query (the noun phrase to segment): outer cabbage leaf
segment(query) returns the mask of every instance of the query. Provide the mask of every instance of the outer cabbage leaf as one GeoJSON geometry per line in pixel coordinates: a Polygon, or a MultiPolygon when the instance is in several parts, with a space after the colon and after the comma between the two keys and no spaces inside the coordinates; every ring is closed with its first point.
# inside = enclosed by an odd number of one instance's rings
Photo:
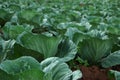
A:
{"type": "Polygon", "coordinates": [[[56,57],[51,57],[53,58],[49,58],[41,62],[41,65],[43,70],[46,74],[47,75],[52,75],[52,80],[76,80],[82,77],[82,73],[79,71],[72,72],[69,68],[67,64],[62,61],[63,60],[56,57]]]}
{"type": "Polygon", "coordinates": [[[87,39],[83,40],[80,44],[79,42],[80,51],[79,51],[81,58],[88,61],[90,65],[91,64],[95,64],[99,63],[101,59],[109,55],[112,47],[112,43],[111,40],[108,39],[104,40],[96,38],[89,38],[91,39],[87,39]]]}
{"type": "Polygon", "coordinates": [[[6,20],[4,21],[9,21],[11,18],[13,14],[13,13],[10,12],[4,9],[1,9],[0,7],[0,14],[1,12],[0,19],[6,20]]]}
{"type": "Polygon", "coordinates": [[[35,26],[40,26],[41,20],[41,15],[39,14],[40,13],[35,10],[33,9],[35,8],[28,8],[30,9],[26,9],[18,13],[18,15],[19,23],[23,24],[24,23],[31,24],[35,26]]]}
{"type": "Polygon", "coordinates": [[[110,77],[115,78],[115,80],[120,80],[120,72],[119,71],[111,70],[110,71],[110,75],[111,73],[110,77]]]}
{"type": "Polygon", "coordinates": [[[67,61],[68,61],[74,58],[77,52],[77,46],[70,40],[68,39],[66,39],[62,41],[61,42],[58,47],[58,51],[56,55],[58,57],[62,58],[62,60],[67,61]]]}
{"type": "Polygon", "coordinates": [[[9,4],[9,9],[15,12],[20,11],[21,10],[21,6],[20,6],[17,4],[11,3],[13,4],[9,4]]]}
{"type": "Polygon", "coordinates": [[[41,61],[44,59],[43,54],[39,54],[39,52],[32,50],[28,49],[24,47],[19,44],[16,43],[14,46],[14,49],[13,47],[12,51],[13,49],[12,54],[8,54],[7,57],[7,59],[11,59],[9,60],[18,58],[20,57],[23,56],[31,56],[35,58],[36,60],[41,61]]]}
{"type": "MultiPolygon", "coordinates": [[[[38,69],[30,69],[32,70],[28,70],[21,73],[17,74],[18,75],[20,80],[45,80],[44,77],[44,72],[38,69]]],[[[46,80],[48,80],[47,78],[46,80]]]]}
{"type": "Polygon", "coordinates": [[[19,18],[24,19],[28,21],[32,20],[33,17],[37,14],[35,10],[26,9],[26,10],[20,12],[18,16],[19,18]]]}
{"type": "Polygon", "coordinates": [[[108,33],[110,33],[116,35],[120,35],[120,27],[108,27],[107,31],[108,29],[108,33]]]}
{"type": "Polygon", "coordinates": [[[101,61],[102,66],[105,68],[111,67],[117,65],[119,65],[120,63],[120,49],[119,51],[115,51],[117,52],[112,53],[101,61]]]}
{"type": "Polygon", "coordinates": [[[0,70],[0,75],[1,79],[0,80],[17,80],[17,77],[19,76],[14,76],[10,74],[8,74],[2,70],[0,70]]]}
{"type": "Polygon", "coordinates": [[[9,74],[14,74],[19,73],[23,71],[25,71],[29,69],[40,69],[40,67],[39,62],[34,59],[34,58],[26,56],[22,57],[21,57],[15,60],[9,60],[3,61],[0,65],[0,69],[8,73],[9,74]]]}
{"type": "Polygon", "coordinates": [[[46,79],[44,79],[44,72],[41,70],[39,62],[37,62],[34,58],[27,56],[23,56],[25,57],[21,57],[17,59],[13,60],[7,60],[1,63],[0,66],[0,74],[3,78],[1,79],[6,80],[12,80],[10,79],[15,80],[20,80],[18,79],[23,80],[49,80],[49,79],[46,75],[46,79]]]}
{"type": "Polygon", "coordinates": [[[44,55],[44,58],[46,58],[50,57],[55,56],[55,55],[57,51],[58,46],[61,40],[61,37],[53,37],[55,36],[50,37],[40,34],[25,33],[21,35],[22,36],[18,38],[21,40],[19,40],[21,45],[27,48],[28,49],[34,50],[39,52],[44,55]]]}
{"type": "MultiPolygon", "coordinates": [[[[12,75],[13,74],[8,74],[5,72],[1,70],[0,71],[1,80],[46,80],[42,78],[44,78],[44,73],[41,71],[37,69],[30,69],[32,70],[23,71],[23,72],[12,75]]],[[[45,79],[48,80],[50,79],[45,79]]]]}
{"type": "Polygon", "coordinates": [[[9,39],[16,39],[21,33],[25,31],[29,31],[30,32],[32,30],[33,26],[26,25],[26,27],[25,27],[22,25],[12,25],[9,23],[7,23],[3,28],[3,33],[5,38],[7,39],[11,38],[9,39]]]}

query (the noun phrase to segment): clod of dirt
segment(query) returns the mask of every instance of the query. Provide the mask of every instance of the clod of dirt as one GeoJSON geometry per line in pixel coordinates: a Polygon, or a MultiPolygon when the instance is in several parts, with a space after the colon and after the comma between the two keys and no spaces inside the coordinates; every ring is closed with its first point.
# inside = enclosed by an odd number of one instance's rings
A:
{"type": "Polygon", "coordinates": [[[87,67],[85,66],[80,66],[80,70],[82,71],[83,76],[81,80],[109,80],[108,75],[108,73],[109,69],[101,69],[96,66],[87,67]]]}

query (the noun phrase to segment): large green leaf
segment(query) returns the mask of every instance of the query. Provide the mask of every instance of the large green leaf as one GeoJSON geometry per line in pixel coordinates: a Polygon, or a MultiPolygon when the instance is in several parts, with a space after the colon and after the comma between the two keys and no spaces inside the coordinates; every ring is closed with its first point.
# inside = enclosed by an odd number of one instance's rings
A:
{"type": "Polygon", "coordinates": [[[80,48],[79,54],[80,52],[79,56],[80,55],[82,59],[86,60],[91,64],[98,64],[96,63],[100,62],[101,59],[109,55],[111,50],[112,44],[112,42],[108,39],[104,40],[96,38],[89,38],[91,39],[87,39],[83,40],[80,44],[79,42],[80,48]]]}
{"type": "Polygon", "coordinates": [[[72,40],[73,39],[73,35],[78,32],[81,32],[76,28],[68,28],[65,34],[67,36],[72,40]]]}
{"type": "Polygon", "coordinates": [[[8,74],[2,70],[0,70],[0,74],[1,80],[17,80],[17,77],[19,76],[14,76],[10,74],[8,74]]]}
{"type": "Polygon", "coordinates": [[[32,20],[33,17],[38,14],[35,10],[31,9],[27,9],[22,11],[18,14],[18,16],[21,20],[25,19],[24,20],[28,21],[32,20]]]}
{"type": "Polygon", "coordinates": [[[28,9],[22,10],[22,11],[18,13],[18,15],[19,23],[23,24],[24,23],[31,24],[35,26],[40,26],[41,21],[41,17],[43,17],[39,15],[41,14],[35,10],[33,9],[35,8],[30,8],[28,9]]]}
{"type": "Polygon", "coordinates": [[[61,58],[65,61],[68,61],[74,58],[77,52],[77,47],[71,40],[67,39],[64,40],[60,42],[62,43],[59,44],[58,51],[56,55],[56,56],[61,58]]]}
{"type": "Polygon", "coordinates": [[[49,58],[51,59],[47,59],[42,62],[41,61],[41,65],[44,67],[42,67],[44,72],[48,75],[49,74],[53,75],[52,76],[52,79],[55,80],[59,79],[60,80],[69,80],[70,76],[72,75],[72,71],[69,69],[68,65],[62,62],[58,61],[58,59],[54,58],[49,58]]]}
{"type": "Polygon", "coordinates": [[[0,19],[6,20],[4,21],[9,21],[11,18],[13,14],[14,13],[12,13],[5,9],[1,9],[0,7],[0,14],[1,12],[0,19]]]}
{"type": "Polygon", "coordinates": [[[5,19],[5,16],[8,14],[7,11],[3,10],[5,9],[0,9],[0,13],[1,13],[0,17],[1,19],[5,19]]]}
{"type": "Polygon", "coordinates": [[[108,33],[115,34],[116,35],[120,35],[119,32],[120,34],[120,27],[108,27],[107,31],[108,29],[108,33]]]}
{"type": "Polygon", "coordinates": [[[49,58],[41,62],[41,65],[43,70],[46,74],[47,75],[51,75],[52,79],[53,80],[76,80],[82,77],[82,75],[80,71],[78,71],[72,72],[69,68],[67,64],[62,61],[63,60],[56,57],[51,57],[53,58],[49,58]]]}
{"type": "Polygon", "coordinates": [[[22,10],[21,9],[21,7],[17,4],[12,3],[12,4],[9,5],[9,9],[15,12],[18,11],[22,10]]]}
{"type": "Polygon", "coordinates": [[[114,80],[120,80],[120,72],[119,71],[111,70],[110,71],[110,75],[111,73],[110,77],[114,76],[112,77],[116,79],[114,80]]]}
{"type": "MultiPolygon", "coordinates": [[[[20,80],[44,80],[44,72],[38,69],[30,69],[32,70],[28,70],[21,73],[17,74],[18,75],[20,80]]],[[[47,79],[46,78],[46,80],[47,80],[47,79]]]]}
{"type": "Polygon", "coordinates": [[[40,34],[26,33],[20,36],[22,37],[18,38],[20,39],[20,44],[28,49],[31,49],[39,52],[44,55],[44,58],[49,58],[47,57],[55,56],[55,55],[57,51],[58,46],[61,40],[61,38],[59,37],[53,37],[55,36],[50,37],[40,34]]]}
{"type": "Polygon", "coordinates": [[[73,80],[77,80],[81,78],[82,76],[82,75],[81,71],[77,70],[72,73],[73,80]]]}
{"type": "Polygon", "coordinates": [[[19,35],[24,31],[25,31],[24,27],[19,25],[18,26],[10,25],[6,25],[5,27],[4,25],[3,32],[4,30],[3,34],[4,32],[4,37],[7,38],[16,39],[18,36],[19,35]]]}
{"type": "Polygon", "coordinates": [[[101,61],[102,66],[105,68],[111,67],[117,65],[119,65],[120,63],[120,49],[119,51],[115,51],[117,52],[112,53],[101,61]]]}
{"type": "MultiPolygon", "coordinates": [[[[25,57],[21,57],[15,60],[7,60],[1,63],[0,66],[0,74],[2,78],[2,80],[12,80],[10,79],[15,80],[45,80],[44,78],[44,72],[41,70],[39,62],[37,62],[34,58],[27,56],[23,56],[25,57]]],[[[50,80],[47,78],[49,77],[45,76],[47,79],[46,80],[50,80]]]]}
{"type": "Polygon", "coordinates": [[[34,58],[26,56],[22,57],[21,57],[15,60],[9,60],[3,61],[0,65],[0,69],[8,73],[9,74],[14,74],[19,73],[23,71],[25,71],[31,69],[40,69],[39,61],[38,63],[34,58]]]}
{"type": "Polygon", "coordinates": [[[89,37],[84,33],[80,32],[78,32],[73,35],[73,39],[72,39],[75,44],[78,45],[79,43],[80,42],[89,37]]]}
{"type": "Polygon", "coordinates": [[[9,60],[14,59],[21,57],[22,56],[31,56],[35,58],[36,60],[40,61],[40,62],[44,59],[43,54],[39,54],[39,52],[29,49],[26,48],[21,46],[21,45],[16,43],[14,46],[14,48],[12,50],[12,54],[8,54],[7,57],[7,59],[11,59],[9,60]]]}
{"type": "MultiPolygon", "coordinates": [[[[20,73],[18,73],[13,75],[12,74],[7,74],[7,73],[1,70],[0,71],[1,80],[45,80],[45,79],[43,79],[44,78],[44,73],[38,69],[31,69],[31,70],[24,71],[20,73]]],[[[47,79],[46,80],[47,80],[47,79]]]]}
{"type": "Polygon", "coordinates": [[[16,39],[22,32],[27,31],[31,31],[33,27],[33,26],[26,25],[25,27],[22,25],[11,25],[11,23],[7,23],[3,28],[3,33],[5,38],[7,39],[11,38],[9,39],[16,39]]]}
{"type": "Polygon", "coordinates": [[[13,14],[14,13],[11,13],[8,11],[4,9],[1,9],[0,7],[0,26],[2,26],[3,27],[8,20],[9,22],[11,18],[13,14]]]}

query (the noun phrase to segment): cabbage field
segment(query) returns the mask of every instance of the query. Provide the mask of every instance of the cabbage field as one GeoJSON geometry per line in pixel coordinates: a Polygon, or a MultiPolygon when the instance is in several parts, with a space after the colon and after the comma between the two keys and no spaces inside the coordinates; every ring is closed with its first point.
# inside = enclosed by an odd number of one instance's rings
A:
{"type": "Polygon", "coordinates": [[[0,80],[120,80],[120,0],[0,0],[0,80]]]}

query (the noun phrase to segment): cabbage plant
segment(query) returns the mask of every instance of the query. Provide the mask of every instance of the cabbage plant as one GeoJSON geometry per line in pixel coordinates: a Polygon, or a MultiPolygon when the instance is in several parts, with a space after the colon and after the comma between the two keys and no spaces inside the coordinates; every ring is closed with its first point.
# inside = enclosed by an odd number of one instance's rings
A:
{"type": "MultiPolygon", "coordinates": [[[[100,65],[105,68],[111,67],[117,65],[119,65],[120,63],[120,52],[119,50],[112,52],[111,52],[114,47],[112,46],[119,41],[118,37],[114,37],[114,39],[110,39],[112,38],[105,34],[107,32],[102,32],[97,30],[93,30],[89,32],[83,35],[88,37],[84,37],[81,42],[81,38],[77,38],[80,39],[79,42],[78,47],[79,45],[79,49],[78,53],[80,57],[84,60],[88,60],[86,61],[91,65],[100,65]]],[[[76,35],[78,35],[77,33],[76,35]]]]}

